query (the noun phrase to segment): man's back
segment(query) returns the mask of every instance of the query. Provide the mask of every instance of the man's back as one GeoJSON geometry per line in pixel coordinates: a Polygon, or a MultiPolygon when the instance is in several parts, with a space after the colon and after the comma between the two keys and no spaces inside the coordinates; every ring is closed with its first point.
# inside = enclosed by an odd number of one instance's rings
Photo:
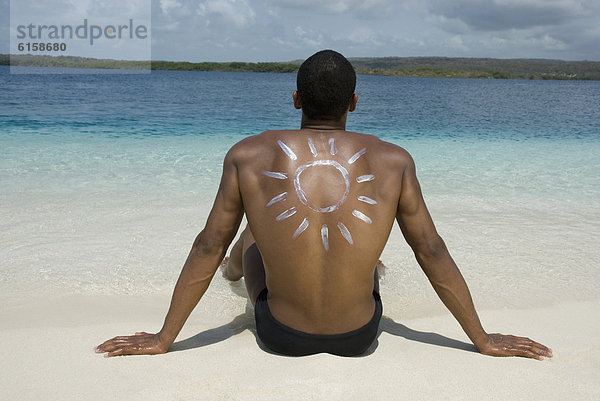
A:
{"type": "Polygon", "coordinates": [[[373,316],[374,304],[372,293],[374,267],[385,245],[396,216],[403,172],[410,157],[403,149],[368,135],[328,129],[303,129],[284,131],[269,131],[241,142],[232,151],[237,169],[241,195],[248,222],[263,258],[271,311],[282,324],[310,333],[332,334],[346,332],[364,325],[373,316]]]}
{"type": "Polygon", "coordinates": [[[229,261],[224,264],[227,278],[234,280],[244,276],[250,300],[254,305],[257,334],[266,345],[275,351],[290,355],[305,355],[322,352],[345,356],[362,354],[375,339],[382,312],[380,296],[374,291],[374,269],[395,219],[421,267],[444,304],[448,307],[480,352],[500,356],[518,355],[541,359],[553,355],[550,349],[527,338],[486,333],[481,325],[465,282],[436,229],[423,199],[411,157],[403,149],[370,136],[345,131],[347,114],[355,110],[358,98],[355,92],[356,74],[347,59],[337,52],[326,50],[314,54],[301,65],[297,78],[298,90],[293,93],[294,108],[302,109],[301,130],[271,131],[241,141],[228,152],[223,165],[223,174],[217,195],[205,227],[196,239],[176,285],[163,328],[156,334],[138,333],[134,336],[116,337],[98,346],[96,350],[110,355],[166,353],[191,312],[205,292],[246,214],[249,225],[231,251],[229,261]]]}

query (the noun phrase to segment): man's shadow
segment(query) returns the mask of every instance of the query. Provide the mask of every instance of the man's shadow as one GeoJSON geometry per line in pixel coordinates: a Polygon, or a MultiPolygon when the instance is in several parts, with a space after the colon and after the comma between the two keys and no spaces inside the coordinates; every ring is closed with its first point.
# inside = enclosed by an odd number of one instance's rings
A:
{"type": "Polygon", "coordinates": [[[381,319],[378,334],[376,339],[373,343],[362,356],[370,355],[377,349],[379,336],[384,332],[398,337],[402,337],[407,340],[443,347],[472,352],[477,352],[476,347],[472,344],[457,340],[432,332],[425,332],[412,329],[402,324],[398,323],[392,319],[384,315],[381,319]]]}
{"type": "Polygon", "coordinates": [[[248,304],[244,313],[237,316],[230,322],[221,326],[204,331],[186,339],[173,343],[168,352],[189,350],[215,344],[226,340],[246,330],[251,331],[254,335],[258,342],[259,341],[256,333],[253,308],[248,304]]]}
{"type": "MultiPolygon", "coordinates": [[[[186,339],[174,343],[169,350],[171,352],[188,350],[202,347],[218,343],[226,340],[248,329],[254,336],[259,347],[266,352],[277,355],[280,355],[268,349],[260,340],[257,335],[254,318],[254,310],[248,302],[245,312],[237,316],[230,322],[221,326],[204,331],[186,339]]],[[[417,331],[395,321],[387,316],[383,316],[380,322],[378,334],[376,339],[366,352],[358,356],[359,357],[370,355],[374,353],[378,346],[378,338],[383,332],[412,341],[448,348],[458,349],[464,351],[477,352],[476,348],[471,344],[446,337],[437,333],[417,331]]]]}

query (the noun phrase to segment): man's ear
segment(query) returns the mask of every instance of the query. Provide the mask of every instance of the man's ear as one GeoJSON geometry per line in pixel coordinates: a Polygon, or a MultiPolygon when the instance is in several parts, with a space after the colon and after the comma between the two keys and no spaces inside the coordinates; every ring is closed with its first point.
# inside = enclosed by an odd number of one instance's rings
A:
{"type": "Polygon", "coordinates": [[[301,109],[302,107],[300,98],[297,90],[294,90],[293,95],[293,99],[294,107],[297,109],[301,109]]]}
{"type": "Polygon", "coordinates": [[[355,92],[355,94],[353,94],[348,107],[349,112],[353,112],[355,111],[358,100],[358,96],[355,92]]]}

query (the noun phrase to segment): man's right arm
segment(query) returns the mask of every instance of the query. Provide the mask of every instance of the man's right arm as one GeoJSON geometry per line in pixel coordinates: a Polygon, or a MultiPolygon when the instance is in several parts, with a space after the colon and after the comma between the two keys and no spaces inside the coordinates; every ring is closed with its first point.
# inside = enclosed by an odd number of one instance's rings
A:
{"type": "Polygon", "coordinates": [[[402,176],[401,191],[396,218],[406,240],[411,247],[419,264],[442,301],[457,320],[469,338],[481,353],[494,356],[520,356],[539,359],[552,356],[552,351],[543,345],[524,337],[509,336],[498,334],[488,334],[484,331],[477,314],[468,288],[458,268],[448,252],[444,242],[437,232],[431,217],[426,207],[416,175],[414,162],[407,153],[407,163],[402,176]]]}
{"type": "Polygon", "coordinates": [[[244,211],[239,188],[238,173],[234,147],[226,156],[223,166],[223,174],[216,198],[204,228],[195,240],[175,287],[168,312],[161,330],[155,334],[139,332],[131,336],[118,336],[106,341],[95,349],[97,353],[105,353],[107,357],[131,354],[155,354],[167,352],[169,348],[176,338],[190,314],[206,291],[215,273],[238,229],[244,211]]]}

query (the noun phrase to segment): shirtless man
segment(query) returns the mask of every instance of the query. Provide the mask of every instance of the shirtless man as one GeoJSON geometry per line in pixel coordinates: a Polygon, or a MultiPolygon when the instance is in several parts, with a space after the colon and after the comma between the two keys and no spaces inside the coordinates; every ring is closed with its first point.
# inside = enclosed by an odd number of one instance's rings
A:
{"type": "Polygon", "coordinates": [[[238,229],[245,212],[248,223],[225,266],[224,275],[233,281],[243,276],[250,299],[254,305],[258,337],[266,346],[279,353],[291,355],[305,355],[322,352],[345,356],[362,354],[375,339],[382,311],[375,266],[396,220],[422,269],[437,293],[481,353],[496,356],[519,356],[540,359],[553,356],[549,348],[528,338],[486,333],[481,325],[466,284],[435,227],[423,199],[411,156],[402,148],[369,135],[345,131],[347,114],[355,110],[358,98],[354,93],[356,76],[351,64],[339,53],[327,50],[314,54],[301,65],[297,78],[297,90],[293,94],[294,107],[302,110],[301,130],[269,131],[244,139],[232,147],[225,158],[221,183],[205,227],[196,239],[176,285],[169,310],[162,328],[157,334],[142,333],[114,338],[98,346],[96,352],[112,356],[131,354],[157,354],[167,352],[191,312],[207,289],[238,229]]]}

